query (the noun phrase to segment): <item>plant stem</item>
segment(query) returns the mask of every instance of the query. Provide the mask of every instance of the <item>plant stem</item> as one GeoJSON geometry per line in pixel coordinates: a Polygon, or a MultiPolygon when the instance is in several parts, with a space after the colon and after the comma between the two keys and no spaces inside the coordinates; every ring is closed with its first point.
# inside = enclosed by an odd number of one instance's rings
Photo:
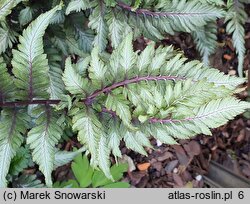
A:
{"type": "MultiPolygon", "coordinates": [[[[144,76],[140,77],[136,77],[119,82],[117,82],[109,86],[107,86],[101,89],[96,91],[88,96],[84,99],[82,99],[82,103],[83,102],[87,105],[91,105],[96,97],[100,95],[100,94],[107,93],[119,87],[124,86],[130,84],[137,83],[143,81],[150,81],[169,80],[185,80],[185,78],[184,77],[172,76],[144,76]]],[[[26,100],[22,101],[0,102],[0,107],[7,107],[24,106],[36,104],[46,105],[55,105],[61,102],[59,101],[61,100],[26,100]]]]}
{"type": "Polygon", "coordinates": [[[202,15],[209,15],[209,13],[199,12],[167,12],[162,11],[158,12],[154,11],[151,11],[147,9],[139,9],[133,10],[133,7],[130,6],[121,2],[118,2],[117,5],[119,7],[122,9],[126,10],[133,13],[143,15],[154,17],[159,17],[176,16],[184,16],[197,15],[195,16],[202,15]]]}

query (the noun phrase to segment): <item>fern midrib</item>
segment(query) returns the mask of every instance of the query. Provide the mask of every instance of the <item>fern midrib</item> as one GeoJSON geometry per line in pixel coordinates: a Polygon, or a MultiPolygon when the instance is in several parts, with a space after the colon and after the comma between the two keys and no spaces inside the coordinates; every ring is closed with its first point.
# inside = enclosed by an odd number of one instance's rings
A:
{"type": "Polygon", "coordinates": [[[223,111],[227,111],[234,110],[234,109],[239,107],[239,105],[233,105],[235,106],[230,106],[225,108],[221,108],[220,110],[213,111],[209,113],[203,115],[192,117],[190,117],[182,119],[163,119],[153,118],[149,119],[149,122],[152,123],[180,123],[186,121],[193,121],[197,119],[201,119],[205,118],[210,117],[215,114],[222,113],[223,111]]]}
{"type": "Polygon", "coordinates": [[[29,100],[32,100],[34,96],[32,95],[34,95],[33,90],[33,61],[34,57],[32,57],[32,53],[31,53],[35,37],[36,37],[36,35],[44,21],[48,19],[49,17],[45,18],[38,24],[36,31],[35,29],[33,36],[32,34],[32,36],[31,41],[29,47],[29,60],[28,58],[30,72],[29,73],[29,90],[28,92],[29,100]]]}
{"type": "Polygon", "coordinates": [[[9,135],[8,138],[8,142],[11,143],[11,139],[13,138],[13,132],[15,128],[16,124],[17,110],[15,106],[14,111],[12,117],[12,121],[8,135],[9,135]]]}
{"type": "MultiPolygon", "coordinates": [[[[44,138],[42,142],[43,144],[42,146],[44,151],[45,148],[47,151],[48,142],[50,138],[49,139],[48,127],[49,129],[51,115],[50,111],[50,107],[47,103],[45,109],[46,118],[46,121],[44,134],[43,138],[44,138]]],[[[44,169],[44,173],[50,172],[50,170],[48,168],[48,164],[50,163],[47,159],[47,157],[45,153],[44,160],[45,161],[44,164],[46,165],[43,165],[44,169]]]]}
{"type": "Polygon", "coordinates": [[[88,145],[90,150],[92,154],[95,152],[95,149],[93,149],[93,145],[96,146],[95,136],[93,136],[94,134],[94,128],[91,126],[93,125],[92,120],[91,118],[87,117],[88,122],[87,123],[87,128],[88,134],[86,134],[86,136],[88,139],[89,144],[90,144],[92,145],[88,145]],[[92,136],[89,136],[90,135],[92,136]]]}
{"type": "MultiPolygon", "coordinates": [[[[12,117],[12,122],[8,133],[8,137],[3,140],[7,140],[7,144],[4,145],[3,148],[4,155],[2,155],[2,158],[5,158],[2,160],[2,164],[0,166],[0,172],[4,172],[4,168],[8,167],[10,162],[7,160],[11,160],[13,156],[13,154],[15,154],[12,144],[13,132],[16,125],[16,122],[17,110],[15,107],[12,117]],[[10,153],[11,153],[11,156],[7,155],[10,153]]],[[[3,178],[0,178],[1,181],[2,179],[3,178]]],[[[2,175],[0,176],[1,177],[2,177],[2,175]]]]}
{"type": "Polygon", "coordinates": [[[130,6],[121,2],[120,2],[116,4],[121,8],[126,10],[132,13],[143,15],[150,16],[159,17],[165,17],[170,16],[168,17],[175,16],[195,16],[208,15],[215,16],[214,14],[202,12],[192,12],[194,13],[186,12],[157,12],[151,11],[147,9],[139,9],[133,10],[133,7],[130,6]]]}
{"type": "Polygon", "coordinates": [[[185,77],[173,76],[145,76],[141,77],[135,77],[131,79],[126,79],[126,80],[115,83],[109,86],[103,87],[105,88],[96,91],[92,94],[87,97],[87,98],[83,100],[85,103],[86,104],[91,104],[94,98],[95,98],[100,95],[100,94],[109,92],[119,87],[134,83],[137,83],[143,81],[151,81],[168,80],[183,80],[187,79],[185,77]]]}

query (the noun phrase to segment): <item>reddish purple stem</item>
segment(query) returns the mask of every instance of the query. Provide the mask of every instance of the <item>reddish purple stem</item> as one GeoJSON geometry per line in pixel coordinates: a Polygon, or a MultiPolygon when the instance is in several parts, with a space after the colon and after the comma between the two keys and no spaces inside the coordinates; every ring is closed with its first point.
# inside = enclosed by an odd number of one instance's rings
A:
{"type": "MultiPolygon", "coordinates": [[[[112,85],[104,87],[105,88],[96,91],[81,101],[83,102],[87,105],[91,105],[94,99],[98,96],[103,93],[107,93],[119,87],[134,83],[137,83],[143,81],[150,81],[169,80],[182,80],[186,79],[184,77],[170,76],[145,76],[141,77],[136,77],[112,84],[112,85]]],[[[49,104],[54,105],[60,103],[60,100],[27,100],[25,101],[3,102],[0,103],[0,107],[9,107],[22,106],[34,104],[49,104]]]]}
{"type": "Polygon", "coordinates": [[[193,11],[192,13],[184,12],[186,13],[182,12],[159,12],[151,11],[147,9],[139,9],[133,10],[133,7],[130,6],[121,2],[120,2],[116,4],[121,8],[130,11],[128,12],[132,12],[136,14],[140,14],[143,15],[159,17],[159,16],[163,17],[172,16],[184,16],[189,15],[187,16],[194,15],[202,15],[200,14],[204,15],[209,13],[204,13],[198,12],[194,13],[193,11]]]}

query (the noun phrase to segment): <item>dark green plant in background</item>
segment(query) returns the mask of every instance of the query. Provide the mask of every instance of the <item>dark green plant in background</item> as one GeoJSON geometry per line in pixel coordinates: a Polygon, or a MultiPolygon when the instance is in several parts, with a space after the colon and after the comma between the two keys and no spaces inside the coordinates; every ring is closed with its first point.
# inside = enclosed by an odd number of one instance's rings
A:
{"type": "Polygon", "coordinates": [[[144,147],[151,147],[149,139],[153,137],[167,144],[176,144],[179,139],[187,139],[201,133],[211,135],[210,128],[219,127],[250,107],[249,103],[238,100],[235,95],[238,91],[238,86],[245,82],[245,78],[240,78],[226,75],[207,65],[209,56],[215,49],[215,23],[218,18],[226,17],[228,33],[232,33],[239,60],[239,74],[243,76],[242,67],[244,51],[243,26],[246,15],[243,9],[243,0],[234,5],[230,0],[226,6],[222,1],[202,0],[163,1],[159,0],[125,1],[104,0],[40,1],[0,0],[0,19],[1,23],[0,34],[0,105],[1,109],[0,124],[0,186],[4,187],[18,179],[27,186],[27,181],[34,181],[35,175],[31,177],[22,176],[22,170],[36,164],[45,177],[46,186],[53,187],[52,171],[58,167],[70,162],[80,153],[84,151],[90,155],[90,168],[85,157],[78,157],[71,167],[78,181],[69,181],[60,185],[87,186],[119,185],[109,182],[120,180],[123,170],[119,171],[119,176],[112,171],[121,165],[110,167],[110,153],[117,159],[122,156],[119,147],[120,142],[124,141],[126,147],[145,155],[144,147]],[[193,36],[206,64],[196,61],[190,61],[179,51],[174,50],[172,46],[156,46],[154,42],[150,42],[143,51],[134,51],[133,40],[142,35],[147,38],[156,41],[163,39],[166,34],[175,34],[175,32],[188,32],[193,36]],[[60,151],[60,147],[69,136],[73,136],[77,133],[77,140],[84,146],[75,152],[60,151]],[[88,173],[84,174],[81,168],[85,169],[88,173]],[[106,48],[110,43],[112,50],[106,48]],[[86,177],[93,171],[93,176],[86,177]]]}
{"type": "Polygon", "coordinates": [[[58,188],[85,188],[90,187],[97,188],[95,187],[112,188],[127,188],[130,186],[127,182],[123,182],[119,181],[123,178],[123,173],[128,171],[128,164],[123,164],[113,165],[111,168],[111,174],[114,180],[111,180],[106,177],[102,171],[98,170],[95,169],[90,166],[88,158],[84,155],[79,154],[76,158],[75,156],[74,162],[71,164],[71,168],[73,172],[75,179],[76,180],[72,179],[67,181],[60,182],[62,183],[56,182],[53,186],[53,187],[58,188]]]}

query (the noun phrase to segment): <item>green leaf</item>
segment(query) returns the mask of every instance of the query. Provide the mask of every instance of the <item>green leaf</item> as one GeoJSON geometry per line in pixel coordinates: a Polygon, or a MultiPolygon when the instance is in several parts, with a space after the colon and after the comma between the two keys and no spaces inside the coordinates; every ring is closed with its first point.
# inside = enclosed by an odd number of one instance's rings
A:
{"type": "MultiPolygon", "coordinates": [[[[114,182],[106,177],[103,172],[99,171],[95,171],[92,180],[92,184],[94,188],[103,186],[103,187],[109,184],[113,184],[114,182]]],[[[123,177],[123,173],[127,171],[128,169],[128,164],[124,164],[126,163],[122,164],[113,165],[110,170],[111,174],[113,178],[116,182],[122,179],[123,177]]]]}
{"type": "Polygon", "coordinates": [[[79,185],[77,181],[75,180],[67,180],[69,181],[65,181],[61,183],[60,182],[56,182],[53,184],[53,188],[79,188],[79,185]]]}
{"type": "Polygon", "coordinates": [[[135,133],[136,132],[131,132],[127,130],[124,135],[124,140],[127,147],[128,148],[134,151],[138,152],[143,155],[147,155],[147,154],[143,147],[143,144],[138,140],[134,137],[135,133]]]}
{"type": "Polygon", "coordinates": [[[108,184],[102,187],[105,188],[129,188],[130,186],[130,184],[126,182],[117,182],[109,184],[108,184]]]}
{"type": "Polygon", "coordinates": [[[72,152],[68,151],[56,151],[55,155],[54,168],[55,170],[58,167],[62,166],[69,163],[70,162],[78,155],[83,152],[87,150],[85,149],[87,148],[83,147],[77,150],[72,152]]]}
{"type": "Polygon", "coordinates": [[[85,188],[91,185],[92,180],[92,176],[94,172],[90,165],[89,164],[88,158],[84,155],[82,156],[81,154],[76,157],[75,157],[74,161],[71,166],[72,170],[74,174],[74,175],[79,183],[81,188],[85,188]]]}
{"type": "Polygon", "coordinates": [[[134,7],[133,5],[133,10],[134,10],[138,9],[140,5],[142,2],[142,0],[135,0],[134,7]]]}
{"type": "Polygon", "coordinates": [[[131,30],[130,26],[126,23],[119,20],[118,16],[120,15],[120,12],[115,12],[117,13],[111,12],[110,13],[107,17],[107,23],[109,26],[109,33],[111,41],[111,44],[113,48],[117,48],[120,44],[123,39],[131,30]]]}
{"type": "Polygon", "coordinates": [[[94,35],[91,31],[84,31],[78,28],[76,32],[77,32],[77,35],[79,47],[79,48],[84,51],[82,52],[87,52],[87,53],[91,51],[92,50],[92,46],[93,42],[95,36],[94,35]]]}

